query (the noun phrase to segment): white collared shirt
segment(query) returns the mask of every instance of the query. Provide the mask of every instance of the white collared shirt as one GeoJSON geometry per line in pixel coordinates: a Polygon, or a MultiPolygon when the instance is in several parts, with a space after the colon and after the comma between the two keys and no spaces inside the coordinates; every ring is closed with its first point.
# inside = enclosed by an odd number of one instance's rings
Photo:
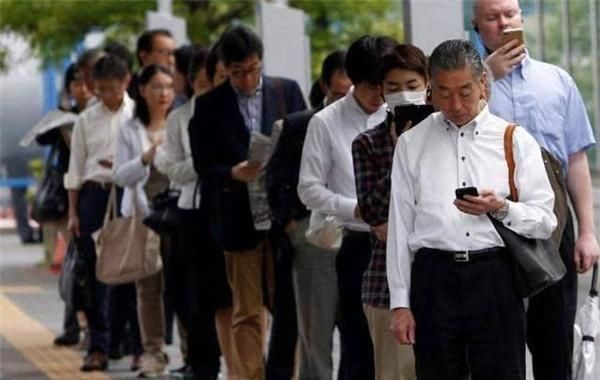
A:
{"type": "MultiPolygon", "coordinates": [[[[504,154],[504,131],[508,122],[489,113],[487,105],[474,120],[460,128],[445,119],[440,112],[435,113],[400,137],[394,153],[387,247],[387,272],[391,298],[391,308],[409,307],[411,264],[415,253],[421,248],[429,248],[452,251],[476,250],[504,246],[503,242],[486,215],[474,216],[462,212],[454,206],[456,188],[468,186],[492,190],[502,197],[509,196],[508,169],[504,154]]],[[[503,221],[504,225],[523,236],[531,238],[549,238],[557,223],[553,213],[554,195],[547,177],[539,145],[522,127],[515,130],[513,142],[516,167],[515,184],[519,192],[519,203],[509,202],[509,214],[503,221]]]]}
{"type": "Polygon", "coordinates": [[[369,225],[354,217],[354,212],[357,202],[351,147],[353,140],[362,132],[381,123],[386,118],[386,108],[385,104],[376,112],[370,115],[364,112],[358,103],[351,88],[345,97],[333,103],[314,115],[309,123],[303,149],[299,178],[298,191],[299,198],[309,209],[337,217],[344,227],[356,231],[369,231],[369,225]]]}
{"type": "Polygon", "coordinates": [[[101,102],[95,103],[80,114],[74,127],[71,139],[71,151],[68,171],[65,175],[64,180],[65,188],[75,190],[80,188],[85,181],[94,181],[103,183],[112,182],[112,169],[101,166],[98,161],[104,159],[113,161],[115,155],[118,132],[119,128],[133,116],[134,102],[125,92],[122,104],[117,111],[111,111],[101,102]]]}
{"type": "Polygon", "coordinates": [[[188,129],[190,120],[194,114],[195,102],[197,97],[193,96],[188,102],[171,112],[167,119],[166,139],[159,149],[154,160],[157,169],[168,176],[174,187],[181,188],[181,193],[178,200],[178,207],[184,209],[192,209],[199,207],[200,197],[200,193],[196,194],[196,204],[193,206],[194,194],[196,187],[197,175],[194,168],[191,152],[188,129]]]}

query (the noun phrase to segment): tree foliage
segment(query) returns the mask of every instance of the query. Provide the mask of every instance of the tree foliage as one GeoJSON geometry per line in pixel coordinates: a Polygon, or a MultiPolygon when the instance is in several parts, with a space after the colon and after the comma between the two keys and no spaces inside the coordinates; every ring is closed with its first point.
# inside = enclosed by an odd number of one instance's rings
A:
{"type": "MultiPolygon", "coordinates": [[[[122,42],[133,48],[137,36],[144,29],[146,11],[156,10],[156,0],[0,0],[0,31],[16,33],[26,38],[30,45],[32,54],[40,57],[45,65],[57,63],[69,54],[86,33],[96,30],[103,30],[109,40],[122,42]]],[[[402,39],[401,3],[390,0],[290,0],[290,6],[304,10],[307,14],[307,32],[310,36],[313,72],[317,75],[322,60],[327,53],[335,49],[346,48],[353,39],[365,34],[386,34],[402,39]]],[[[227,26],[234,22],[253,23],[257,0],[174,0],[172,12],[186,20],[189,38],[192,42],[207,45],[214,42],[227,26]]],[[[0,66],[7,61],[7,47],[0,46],[0,66]]]]}

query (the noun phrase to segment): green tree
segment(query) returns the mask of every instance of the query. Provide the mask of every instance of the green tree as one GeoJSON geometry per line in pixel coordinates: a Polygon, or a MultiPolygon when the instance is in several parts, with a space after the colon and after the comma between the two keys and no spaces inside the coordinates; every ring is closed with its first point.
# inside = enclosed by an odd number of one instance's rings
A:
{"type": "Polygon", "coordinates": [[[348,0],[317,1],[311,0],[292,0],[288,3],[295,8],[301,9],[308,14],[307,33],[310,37],[311,47],[311,62],[313,75],[318,75],[322,61],[329,52],[338,49],[346,49],[353,40],[366,34],[387,35],[403,41],[402,2],[389,0],[368,0],[364,1],[348,0]]]}
{"type": "MultiPolygon", "coordinates": [[[[122,42],[133,49],[137,35],[143,30],[147,11],[156,9],[156,0],[0,0],[0,31],[16,33],[26,38],[33,54],[41,58],[44,65],[56,63],[69,54],[86,33],[95,30],[105,30],[108,40],[122,42]]],[[[401,40],[403,35],[402,24],[401,2],[389,0],[290,0],[290,6],[304,10],[308,14],[307,31],[311,41],[311,59],[314,74],[318,75],[322,60],[327,53],[335,49],[346,48],[353,39],[365,34],[386,34],[401,40]]],[[[254,14],[257,0],[175,0],[173,6],[174,14],[186,19],[189,37],[192,42],[207,45],[214,42],[227,26],[234,22],[254,23],[254,14]]],[[[0,67],[7,62],[7,46],[0,46],[0,67]]]]}

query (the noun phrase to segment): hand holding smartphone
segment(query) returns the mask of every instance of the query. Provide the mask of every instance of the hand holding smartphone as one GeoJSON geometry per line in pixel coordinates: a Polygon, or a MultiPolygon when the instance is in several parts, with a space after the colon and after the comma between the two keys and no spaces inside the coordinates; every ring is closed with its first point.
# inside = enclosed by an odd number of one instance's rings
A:
{"type": "Polygon", "coordinates": [[[465,187],[461,188],[456,188],[455,193],[457,199],[464,199],[465,194],[466,195],[477,196],[479,195],[478,191],[476,187],[465,187]]]}
{"type": "Polygon", "coordinates": [[[515,39],[519,41],[519,43],[517,46],[523,45],[524,43],[523,30],[522,28],[508,28],[503,31],[502,36],[502,43],[503,45],[510,41],[515,39]]]}
{"type": "Polygon", "coordinates": [[[433,105],[420,105],[410,104],[397,106],[394,108],[396,132],[398,136],[405,130],[403,130],[408,121],[412,122],[411,123],[411,127],[416,125],[425,119],[431,114],[435,111],[433,105]]]}

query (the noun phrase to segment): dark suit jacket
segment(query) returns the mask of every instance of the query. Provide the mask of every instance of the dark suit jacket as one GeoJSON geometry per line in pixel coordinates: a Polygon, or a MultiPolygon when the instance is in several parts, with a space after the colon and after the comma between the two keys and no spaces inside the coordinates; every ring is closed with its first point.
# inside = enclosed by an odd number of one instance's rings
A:
{"type": "MultiPolygon", "coordinates": [[[[203,202],[212,202],[211,212],[218,225],[219,234],[218,238],[224,250],[231,251],[247,250],[255,248],[261,235],[255,230],[251,213],[246,183],[234,180],[231,176],[231,168],[240,162],[247,159],[250,135],[238,106],[236,94],[229,82],[225,83],[196,100],[194,115],[190,122],[189,130],[191,150],[195,169],[202,182],[203,202]]],[[[300,111],[307,107],[297,82],[288,79],[263,76],[262,93],[262,133],[270,136],[273,123],[288,113],[300,111]]]]}
{"type": "Polygon", "coordinates": [[[283,120],[283,128],[275,151],[267,169],[266,179],[270,206],[276,222],[284,227],[293,219],[298,220],[308,216],[309,212],[298,197],[297,190],[303,146],[309,121],[315,113],[321,110],[322,106],[315,109],[306,110],[287,115],[283,120]]]}

